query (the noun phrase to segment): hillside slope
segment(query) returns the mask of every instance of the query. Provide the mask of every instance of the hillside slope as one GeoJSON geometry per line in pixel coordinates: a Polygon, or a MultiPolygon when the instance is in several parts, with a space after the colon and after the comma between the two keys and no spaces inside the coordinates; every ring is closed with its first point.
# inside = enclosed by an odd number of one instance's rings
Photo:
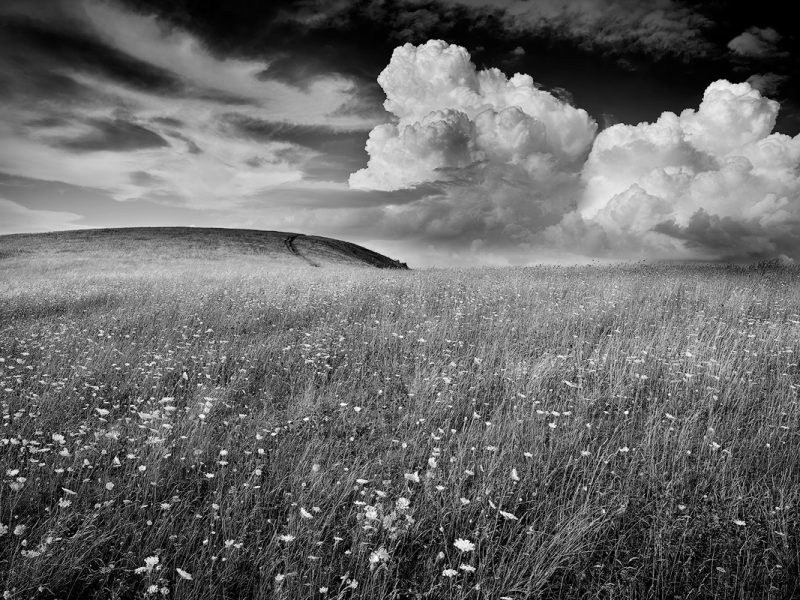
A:
{"type": "Polygon", "coordinates": [[[263,258],[271,264],[283,267],[299,266],[322,267],[340,266],[408,269],[406,265],[356,244],[329,238],[285,232],[237,229],[176,227],[148,227],[140,228],[93,229],[33,234],[20,234],[0,236],[0,263],[21,260],[66,261],[75,260],[79,262],[101,256],[104,263],[118,259],[121,265],[133,263],[194,259],[209,260],[245,257],[251,260],[263,258]]]}

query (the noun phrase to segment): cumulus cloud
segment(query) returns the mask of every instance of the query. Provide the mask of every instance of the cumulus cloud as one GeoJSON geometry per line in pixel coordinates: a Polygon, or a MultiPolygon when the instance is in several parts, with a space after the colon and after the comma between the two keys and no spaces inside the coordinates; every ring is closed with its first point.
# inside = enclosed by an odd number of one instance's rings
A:
{"type": "Polygon", "coordinates": [[[477,70],[465,48],[435,40],[419,46],[408,44],[398,48],[377,80],[387,95],[384,107],[396,120],[373,128],[366,145],[369,156],[367,167],[352,174],[348,183],[355,189],[396,190],[436,182],[442,191],[405,206],[384,208],[381,227],[395,235],[417,236],[446,245],[476,243],[505,247],[525,243],[535,232],[554,223],[576,203],[580,170],[598,126],[587,113],[538,88],[529,75],[517,74],[509,78],[497,69],[477,70]]]}
{"type": "Polygon", "coordinates": [[[516,74],[509,79],[498,69],[477,70],[463,47],[434,40],[419,46],[408,44],[395,49],[389,64],[377,78],[386,95],[385,109],[397,118],[397,122],[378,126],[371,132],[367,147],[371,159],[367,168],[353,175],[350,183],[355,187],[371,187],[383,189],[411,184],[430,179],[433,170],[449,167],[462,167],[481,161],[518,165],[533,175],[536,171],[569,168],[584,157],[596,130],[596,124],[584,110],[574,108],[546,91],[538,89],[529,75],[516,74]],[[398,169],[392,155],[399,154],[403,167],[398,169]]]}
{"type": "Polygon", "coordinates": [[[552,243],[580,245],[585,253],[630,257],[729,259],[748,259],[783,254],[793,257],[800,255],[800,138],[771,133],[780,105],[764,97],[748,83],[735,84],[722,80],[709,84],[698,110],[686,109],[679,115],[667,111],[655,123],[617,124],[599,133],[582,173],[586,187],[577,211],[546,232],[545,238],[552,243]]]}
{"type": "Polygon", "coordinates": [[[426,184],[436,186],[437,191],[403,204],[378,207],[371,215],[372,226],[386,239],[412,238],[445,255],[460,251],[474,257],[481,250],[494,261],[499,254],[508,262],[534,262],[554,253],[610,258],[705,259],[745,259],[781,255],[800,258],[800,139],[772,132],[780,106],[748,83],[714,82],[707,87],[699,107],[685,109],[679,114],[666,112],[654,123],[612,125],[596,135],[596,124],[585,112],[536,87],[530,76],[517,74],[509,78],[494,69],[476,70],[466,50],[436,40],[420,46],[398,47],[378,80],[386,95],[385,107],[396,119],[373,129],[367,142],[368,166],[350,176],[350,186],[361,189],[398,190],[426,184]]]}

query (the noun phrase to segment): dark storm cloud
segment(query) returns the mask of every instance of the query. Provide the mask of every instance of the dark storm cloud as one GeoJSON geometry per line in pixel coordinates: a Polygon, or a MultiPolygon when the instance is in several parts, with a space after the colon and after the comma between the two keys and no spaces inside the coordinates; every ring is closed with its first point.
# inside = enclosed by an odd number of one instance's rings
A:
{"type": "Polygon", "coordinates": [[[168,142],[158,134],[140,125],[120,119],[109,120],[93,119],[86,122],[91,131],[74,137],[64,137],[51,139],[51,144],[59,147],[81,152],[106,151],[127,151],[168,146],[168,142]]]}

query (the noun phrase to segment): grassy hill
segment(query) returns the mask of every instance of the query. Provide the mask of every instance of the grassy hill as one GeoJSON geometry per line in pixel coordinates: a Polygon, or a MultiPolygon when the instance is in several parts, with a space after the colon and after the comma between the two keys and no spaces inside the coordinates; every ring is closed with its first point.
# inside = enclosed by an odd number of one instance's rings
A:
{"type": "Polygon", "coordinates": [[[23,234],[0,236],[0,259],[16,259],[17,263],[33,260],[37,262],[55,262],[63,267],[65,263],[79,264],[101,258],[107,263],[117,262],[120,266],[192,260],[220,261],[233,258],[254,259],[269,265],[292,267],[304,266],[319,267],[345,266],[407,269],[407,265],[355,244],[330,238],[286,232],[236,229],[175,227],[148,227],[142,228],[93,229],[35,234],[23,234]]]}

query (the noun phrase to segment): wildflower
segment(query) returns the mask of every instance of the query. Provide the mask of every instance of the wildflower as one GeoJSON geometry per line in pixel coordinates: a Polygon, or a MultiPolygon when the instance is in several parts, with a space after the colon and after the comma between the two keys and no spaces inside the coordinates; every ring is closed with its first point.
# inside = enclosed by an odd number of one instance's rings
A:
{"type": "Polygon", "coordinates": [[[421,481],[420,480],[418,472],[413,472],[415,473],[408,473],[404,474],[404,476],[405,480],[410,481],[415,483],[419,483],[421,481]]]}
{"type": "Polygon", "coordinates": [[[188,572],[182,569],[176,567],[176,571],[180,577],[186,580],[193,580],[193,576],[188,572]]]}
{"type": "Polygon", "coordinates": [[[300,507],[300,514],[303,519],[313,519],[313,515],[305,509],[302,507],[300,507]]]}
{"type": "Polygon", "coordinates": [[[13,533],[16,536],[22,536],[28,528],[24,525],[20,524],[14,528],[13,533]]]}
{"type": "Polygon", "coordinates": [[[368,483],[369,483],[369,481],[368,479],[358,478],[357,480],[356,478],[356,483],[360,485],[364,485],[368,483]]]}
{"type": "Polygon", "coordinates": [[[290,534],[284,534],[279,536],[279,540],[286,543],[290,543],[296,539],[294,535],[290,534]]]}
{"type": "Polygon", "coordinates": [[[60,508],[68,508],[72,503],[71,501],[66,499],[67,498],[63,498],[59,499],[58,504],[60,508]]]}
{"type": "Polygon", "coordinates": [[[159,590],[158,586],[154,584],[151,584],[147,589],[147,593],[150,594],[154,594],[158,592],[159,590]]]}
{"type": "Polygon", "coordinates": [[[158,556],[150,556],[145,558],[145,565],[134,570],[136,574],[149,573],[159,564],[159,560],[158,556]]]}
{"type": "Polygon", "coordinates": [[[327,587],[320,587],[319,589],[319,593],[323,594],[327,594],[329,588],[327,587]]]}
{"type": "Polygon", "coordinates": [[[389,560],[390,556],[387,550],[382,546],[376,550],[372,552],[369,557],[370,568],[372,569],[381,564],[389,560]]]}
{"type": "Polygon", "coordinates": [[[435,457],[431,456],[428,460],[428,464],[429,468],[433,469],[437,468],[438,465],[435,457]]]}
{"type": "Polygon", "coordinates": [[[581,450],[581,456],[584,457],[589,457],[591,454],[591,452],[587,450],[583,450],[582,452],[581,450]]]}
{"type": "Polygon", "coordinates": [[[466,572],[472,573],[476,570],[474,566],[465,564],[461,564],[458,568],[466,572]]]}
{"type": "Polygon", "coordinates": [[[746,525],[746,521],[738,519],[734,519],[733,522],[735,525],[740,526],[744,526],[746,525]]]}
{"type": "Polygon", "coordinates": [[[465,506],[471,503],[471,502],[469,499],[462,497],[460,499],[461,504],[465,506]]]}
{"type": "Polygon", "coordinates": [[[4,525],[5,524],[0,523],[0,537],[4,536],[8,531],[8,526],[4,525]]]}
{"type": "Polygon", "coordinates": [[[442,576],[449,578],[451,578],[457,575],[458,573],[456,570],[449,568],[442,570],[442,576]]]}
{"type": "Polygon", "coordinates": [[[460,552],[470,552],[475,549],[475,545],[470,541],[466,539],[458,538],[454,541],[454,545],[460,552]]]}
{"type": "Polygon", "coordinates": [[[281,584],[284,580],[285,579],[285,575],[283,574],[277,574],[274,578],[274,579],[277,584],[281,584]]]}
{"type": "Polygon", "coordinates": [[[113,489],[115,486],[116,485],[112,482],[107,482],[105,485],[105,489],[109,491],[113,490],[113,489]]]}
{"type": "Polygon", "coordinates": [[[517,468],[512,468],[511,475],[511,479],[516,482],[520,481],[520,478],[516,469],[517,468]]]}
{"type": "Polygon", "coordinates": [[[378,520],[378,511],[376,507],[369,505],[365,507],[365,517],[370,520],[378,520]]]}

